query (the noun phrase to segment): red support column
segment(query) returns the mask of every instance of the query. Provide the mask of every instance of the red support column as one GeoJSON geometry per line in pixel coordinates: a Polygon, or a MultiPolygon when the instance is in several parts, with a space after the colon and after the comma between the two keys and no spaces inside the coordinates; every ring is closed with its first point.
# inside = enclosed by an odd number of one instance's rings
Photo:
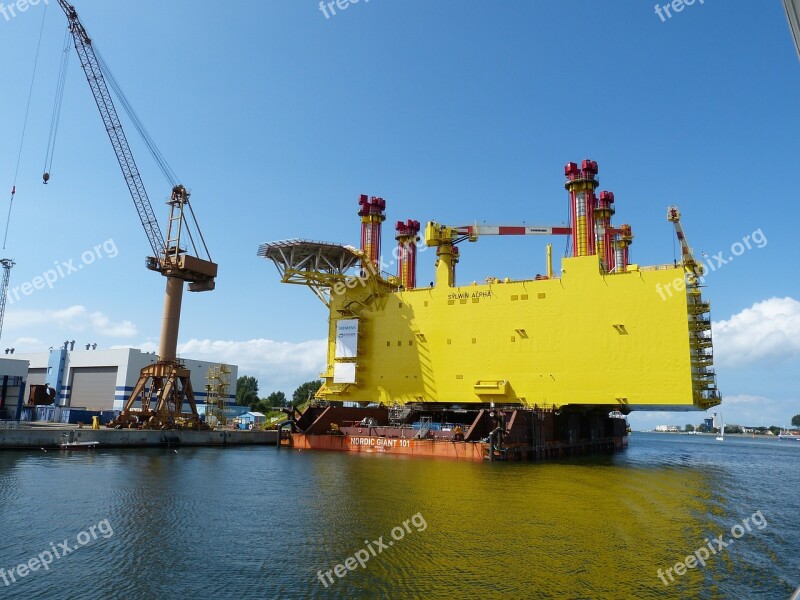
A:
{"type": "Polygon", "coordinates": [[[629,263],[629,247],[632,243],[634,237],[630,225],[624,224],[620,227],[618,236],[615,243],[616,249],[616,268],[617,272],[625,272],[629,263]]]}
{"type": "Polygon", "coordinates": [[[396,224],[398,247],[397,253],[398,269],[398,277],[400,286],[406,289],[412,289],[416,287],[416,266],[417,244],[419,240],[418,233],[420,229],[420,224],[418,221],[408,220],[404,223],[400,220],[396,224]]]}
{"type": "Polygon", "coordinates": [[[361,250],[372,263],[372,267],[367,269],[367,265],[362,264],[362,272],[377,272],[380,258],[381,236],[381,225],[385,218],[385,211],[386,203],[382,198],[376,197],[369,197],[366,195],[361,195],[359,201],[360,209],[358,214],[361,218],[361,250]]]}
{"type": "Polygon", "coordinates": [[[597,240],[597,248],[602,257],[604,267],[606,272],[612,272],[615,264],[614,243],[614,236],[611,224],[611,217],[615,214],[614,199],[614,193],[607,191],[601,191],[597,208],[595,212],[595,220],[597,240]]]}
{"type": "Polygon", "coordinates": [[[598,171],[598,166],[596,162],[586,158],[582,163],[582,172],[583,176],[586,181],[585,190],[585,212],[587,221],[586,230],[586,255],[592,255],[596,254],[596,249],[594,225],[594,217],[597,201],[595,190],[599,184],[596,178],[598,171]]]}
{"type": "Polygon", "coordinates": [[[572,256],[586,256],[596,254],[596,250],[594,226],[594,213],[597,203],[595,191],[599,184],[596,178],[598,171],[598,164],[594,161],[587,159],[582,162],[581,168],[574,162],[568,163],[565,168],[565,175],[567,179],[565,186],[570,196],[570,216],[572,232],[572,256]]]}
{"type": "Polygon", "coordinates": [[[579,236],[577,229],[578,217],[576,193],[577,195],[577,186],[571,184],[580,177],[580,171],[577,164],[573,162],[569,162],[565,167],[565,175],[567,179],[565,186],[569,193],[569,199],[570,225],[572,229],[572,256],[579,256],[579,246],[578,242],[579,236]]]}

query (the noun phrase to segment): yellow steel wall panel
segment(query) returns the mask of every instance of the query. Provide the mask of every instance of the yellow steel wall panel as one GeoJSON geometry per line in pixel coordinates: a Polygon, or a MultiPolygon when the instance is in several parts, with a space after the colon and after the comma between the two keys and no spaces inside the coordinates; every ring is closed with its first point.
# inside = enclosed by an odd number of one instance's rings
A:
{"type": "MultiPolygon", "coordinates": [[[[686,291],[676,292],[664,300],[656,289],[683,277],[682,266],[601,275],[597,256],[564,258],[561,278],[461,286],[453,289],[443,286],[389,293],[376,299],[367,299],[368,291],[360,285],[332,297],[328,365],[334,363],[336,322],[360,300],[366,305],[357,311],[364,338],[357,357],[359,384],[334,395],[336,400],[393,403],[417,401],[457,403],[517,402],[529,405],[594,405],[614,407],[623,404],[639,409],[694,409],[686,291]],[[475,394],[474,386],[479,381],[508,380],[508,393],[504,396],[475,394]]],[[[336,387],[328,378],[324,389],[336,387]]]]}

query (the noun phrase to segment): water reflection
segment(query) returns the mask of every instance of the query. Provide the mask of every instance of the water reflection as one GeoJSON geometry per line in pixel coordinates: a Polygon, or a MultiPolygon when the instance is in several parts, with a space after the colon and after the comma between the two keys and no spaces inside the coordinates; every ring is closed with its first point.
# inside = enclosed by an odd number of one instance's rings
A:
{"type": "Polygon", "coordinates": [[[114,537],[80,549],[44,575],[35,574],[4,590],[9,598],[169,598],[178,595],[198,598],[448,598],[458,595],[492,598],[788,597],[798,582],[798,473],[794,454],[774,446],[726,444],[725,448],[698,441],[633,436],[631,448],[621,454],[543,464],[480,464],[401,457],[277,451],[267,448],[98,451],[91,453],[0,453],[0,567],[8,568],[37,554],[51,541],[67,538],[106,517],[114,528],[114,537]],[[691,569],[666,586],[657,575],[692,553],[759,509],[769,525],[736,541],[702,568],[691,569]],[[382,538],[387,548],[325,588],[317,577],[382,538]],[[396,541],[390,532],[419,512],[428,525],[423,532],[411,527],[396,541]],[[779,478],[780,484],[765,493],[764,478],[779,478]]]}

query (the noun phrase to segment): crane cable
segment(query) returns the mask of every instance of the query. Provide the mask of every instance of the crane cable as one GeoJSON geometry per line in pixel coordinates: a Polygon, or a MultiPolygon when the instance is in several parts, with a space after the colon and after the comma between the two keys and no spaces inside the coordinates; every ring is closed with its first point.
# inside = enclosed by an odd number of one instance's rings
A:
{"type": "Polygon", "coordinates": [[[677,248],[676,244],[677,240],[677,233],[675,230],[674,223],[669,223],[671,224],[670,231],[670,236],[672,240],[673,250],[673,266],[677,267],[678,262],[677,253],[677,248]]]}
{"type": "MultiPolygon", "coordinates": [[[[173,188],[179,184],[179,179],[152,138],[127,97],[101,53],[98,47],[94,44],[94,51],[97,56],[99,65],[103,74],[121,105],[150,152],[165,178],[173,188]]],[[[191,204],[187,202],[192,221],[197,232],[207,259],[211,260],[210,254],[194,214],[191,204]]],[[[188,235],[194,254],[199,255],[197,246],[190,226],[185,230],[188,235]]]]}
{"type": "Polygon", "coordinates": [[[70,45],[71,33],[68,28],[65,35],[64,47],[62,55],[59,73],[57,81],[56,92],[51,120],[49,135],[43,172],[43,183],[47,184],[50,178],[61,112],[70,53],[70,45]]]}
{"type": "Polygon", "coordinates": [[[94,50],[103,74],[119,100],[132,123],[146,145],[162,173],[173,188],[178,185],[179,181],[176,175],[157,146],[145,127],[135,110],[108,66],[97,46],[94,44],[94,50]]]}
{"type": "Polygon", "coordinates": [[[32,76],[23,126],[14,178],[12,186],[10,201],[3,243],[3,249],[5,249],[13,202],[16,192],[16,185],[21,159],[31,102],[35,79],[37,70],[44,27],[48,4],[45,3],[39,35],[32,76]]]}

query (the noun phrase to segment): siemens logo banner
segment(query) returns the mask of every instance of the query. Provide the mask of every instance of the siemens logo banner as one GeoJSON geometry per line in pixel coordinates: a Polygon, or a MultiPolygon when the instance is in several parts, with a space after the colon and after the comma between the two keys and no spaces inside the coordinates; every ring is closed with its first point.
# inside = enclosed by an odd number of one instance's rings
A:
{"type": "Polygon", "coordinates": [[[357,356],[358,342],[358,319],[342,319],[337,321],[336,328],[336,338],[335,359],[355,358],[357,356]]]}

